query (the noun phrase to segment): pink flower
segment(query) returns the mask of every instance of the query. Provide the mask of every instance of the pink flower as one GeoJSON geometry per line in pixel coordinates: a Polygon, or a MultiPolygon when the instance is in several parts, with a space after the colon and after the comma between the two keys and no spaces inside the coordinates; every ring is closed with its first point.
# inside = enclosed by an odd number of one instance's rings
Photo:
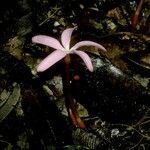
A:
{"type": "Polygon", "coordinates": [[[76,54],[81,57],[87,67],[92,73],[93,69],[93,66],[90,57],[84,52],[80,50],[76,50],[79,48],[83,46],[94,46],[101,49],[101,50],[106,51],[106,49],[101,45],[97,43],[90,41],[82,41],[77,43],[72,47],[70,49],[70,45],[71,37],[72,33],[75,28],[68,28],[62,32],[61,38],[61,42],[62,44],[56,39],[52,37],[44,35],[39,35],[35,36],[32,38],[32,42],[35,43],[42,44],[53,48],[56,49],[55,51],[50,54],[37,66],[37,70],[38,72],[42,72],[46,70],[57,62],[64,58],[67,54],[76,54]]]}

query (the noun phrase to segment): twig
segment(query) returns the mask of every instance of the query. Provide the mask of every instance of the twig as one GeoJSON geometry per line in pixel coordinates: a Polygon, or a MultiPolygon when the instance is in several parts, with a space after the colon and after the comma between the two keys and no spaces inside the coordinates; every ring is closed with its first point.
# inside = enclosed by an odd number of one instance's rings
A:
{"type": "Polygon", "coordinates": [[[128,150],[131,150],[135,148],[140,144],[144,137],[143,137],[139,140],[140,141],[128,150]]]}

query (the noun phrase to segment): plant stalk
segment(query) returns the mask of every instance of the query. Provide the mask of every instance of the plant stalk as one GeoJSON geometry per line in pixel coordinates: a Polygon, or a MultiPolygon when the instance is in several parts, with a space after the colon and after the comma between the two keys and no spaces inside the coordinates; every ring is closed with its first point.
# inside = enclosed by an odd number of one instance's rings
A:
{"type": "Polygon", "coordinates": [[[76,107],[76,105],[71,93],[71,89],[70,80],[71,82],[70,75],[70,65],[71,59],[69,54],[67,55],[66,55],[64,59],[65,67],[65,71],[63,84],[65,97],[66,98],[65,100],[68,113],[69,116],[73,124],[77,127],[84,128],[86,127],[83,121],[79,116],[77,112],[75,105],[76,107]]]}

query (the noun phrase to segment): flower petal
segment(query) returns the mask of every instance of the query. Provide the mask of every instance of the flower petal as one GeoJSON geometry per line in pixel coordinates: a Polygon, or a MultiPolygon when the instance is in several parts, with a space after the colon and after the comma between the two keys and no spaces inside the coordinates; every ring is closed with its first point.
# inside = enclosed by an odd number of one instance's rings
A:
{"type": "Polygon", "coordinates": [[[38,36],[34,36],[32,39],[32,42],[35,43],[41,44],[51,47],[55,49],[58,49],[63,50],[64,49],[58,40],[52,37],[44,35],[36,35],[38,36]]]}
{"type": "Polygon", "coordinates": [[[106,51],[106,49],[101,45],[95,42],[89,41],[82,41],[77,43],[70,49],[72,50],[76,50],[80,47],[85,46],[94,46],[104,51],[106,51]]]}
{"type": "Polygon", "coordinates": [[[60,60],[66,56],[66,53],[64,51],[58,50],[56,50],[53,52],[44,59],[37,67],[37,71],[39,72],[43,72],[44,71],[53,65],[60,60]]]}
{"type": "Polygon", "coordinates": [[[71,53],[74,53],[80,56],[89,70],[89,71],[93,72],[93,66],[91,60],[91,59],[85,52],[78,50],[79,51],[75,50],[71,53]]]}
{"type": "Polygon", "coordinates": [[[75,28],[69,28],[67,29],[62,32],[61,39],[62,45],[63,45],[65,49],[69,50],[70,46],[71,37],[72,33],[75,28]]]}

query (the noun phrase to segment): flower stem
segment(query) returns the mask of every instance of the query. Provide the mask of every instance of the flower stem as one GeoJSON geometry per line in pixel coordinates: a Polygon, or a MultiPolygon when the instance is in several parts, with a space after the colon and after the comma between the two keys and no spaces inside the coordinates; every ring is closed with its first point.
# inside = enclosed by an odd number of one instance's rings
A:
{"type": "Polygon", "coordinates": [[[66,98],[65,100],[68,113],[69,116],[72,122],[76,127],[85,128],[85,125],[83,121],[79,116],[76,109],[75,104],[75,102],[72,96],[71,92],[70,77],[70,65],[71,59],[69,53],[64,59],[65,67],[65,71],[63,84],[65,97],[66,98]]]}
{"type": "Polygon", "coordinates": [[[139,22],[139,16],[142,9],[142,8],[144,1],[145,0],[140,0],[140,1],[134,14],[132,17],[131,21],[133,29],[134,27],[134,30],[139,22]]]}

